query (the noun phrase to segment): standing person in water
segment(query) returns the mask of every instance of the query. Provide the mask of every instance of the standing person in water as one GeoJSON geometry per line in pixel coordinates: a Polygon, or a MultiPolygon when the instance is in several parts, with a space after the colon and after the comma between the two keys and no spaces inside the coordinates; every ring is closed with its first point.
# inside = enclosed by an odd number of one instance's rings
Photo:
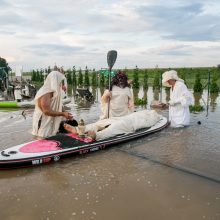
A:
{"type": "Polygon", "coordinates": [[[118,117],[126,115],[132,113],[134,110],[134,104],[133,97],[128,80],[127,75],[123,72],[119,71],[112,79],[110,89],[106,89],[101,99],[101,104],[102,114],[99,119],[103,119],[108,118],[108,112],[109,114],[109,118],[114,117],[118,117]],[[110,98],[110,103],[109,101],[110,98]]]}
{"type": "Polygon", "coordinates": [[[184,80],[180,79],[177,74],[178,73],[174,70],[170,70],[163,73],[162,78],[163,76],[162,81],[163,85],[167,87],[171,87],[170,90],[169,112],[169,118],[172,127],[181,127],[188,126],[190,122],[190,114],[189,107],[192,103],[193,100],[192,95],[189,91],[184,83],[184,80]]]}
{"type": "Polygon", "coordinates": [[[65,78],[64,74],[57,71],[51,71],[48,75],[43,85],[37,93],[34,100],[35,102],[35,110],[33,116],[33,125],[32,134],[42,138],[54,135],[58,132],[61,121],[63,117],[69,120],[73,118],[72,114],[63,110],[62,99],[62,90],[66,90],[64,84],[65,78]]]}

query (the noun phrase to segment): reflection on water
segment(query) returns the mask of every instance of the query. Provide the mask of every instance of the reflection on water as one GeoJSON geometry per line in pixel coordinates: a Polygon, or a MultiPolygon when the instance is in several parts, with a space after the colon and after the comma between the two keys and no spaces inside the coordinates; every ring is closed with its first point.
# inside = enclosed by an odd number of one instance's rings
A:
{"type": "Polygon", "coordinates": [[[160,90],[158,89],[154,89],[154,97],[153,95],[154,100],[159,100],[160,98],[159,99],[160,90]]]}
{"type": "Polygon", "coordinates": [[[135,89],[137,88],[133,89],[133,94],[134,100],[140,97],[139,94],[139,89],[135,89]]]}
{"type": "Polygon", "coordinates": [[[214,112],[215,111],[217,106],[217,102],[218,94],[214,93],[213,92],[210,96],[210,100],[211,112],[214,112]]]}
{"type": "Polygon", "coordinates": [[[200,101],[202,97],[202,93],[196,92],[192,95],[194,95],[194,105],[200,105],[203,103],[200,103],[200,101]]]}
{"type": "Polygon", "coordinates": [[[142,99],[144,100],[148,100],[147,94],[148,90],[148,88],[146,88],[145,90],[144,88],[144,93],[142,99]]]}
{"type": "Polygon", "coordinates": [[[218,100],[219,94],[215,93],[211,93],[209,96],[209,99],[207,96],[207,91],[203,92],[205,93],[199,93],[197,92],[193,94],[194,96],[194,104],[196,105],[200,105],[204,106],[205,110],[206,108],[207,114],[208,116],[208,111],[215,112],[218,104],[218,100]]]}
{"type": "MultiPolygon", "coordinates": [[[[165,103],[168,103],[170,95],[170,93],[169,89],[162,88],[162,94],[159,89],[154,89],[151,87],[145,89],[142,87],[139,89],[132,89],[134,99],[140,98],[141,99],[153,101],[151,100],[160,100],[165,103]]],[[[216,109],[218,101],[219,94],[214,93],[210,93],[209,100],[207,100],[207,90],[203,90],[205,91],[202,93],[197,92],[195,93],[191,91],[193,95],[194,99],[194,105],[201,105],[205,107],[207,106],[207,101],[210,108],[211,106],[210,111],[214,112],[216,109]]],[[[100,99],[103,93],[104,93],[105,87],[98,88],[94,87],[90,87],[89,89],[93,96],[95,102],[99,102],[100,99]]],[[[88,103],[84,102],[84,104],[82,103],[80,99],[77,99],[80,101],[75,101],[74,97],[72,102],[75,102],[80,105],[80,107],[90,108],[91,107],[93,103],[88,103]]],[[[77,93],[77,92],[76,88],[72,88],[68,91],[70,96],[75,97],[76,97],[77,93]]],[[[150,101],[149,103],[148,101],[148,107],[149,105],[150,101]]]]}
{"type": "MultiPolygon", "coordinates": [[[[101,220],[124,219],[128,220],[139,219],[169,219],[174,220],[179,218],[184,219],[220,219],[220,172],[219,160],[220,156],[219,138],[220,130],[219,120],[220,116],[220,101],[219,96],[210,95],[210,113],[207,118],[205,113],[191,114],[191,123],[188,128],[180,129],[167,128],[160,132],[139,139],[115,146],[109,149],[92,154],[83,155],[67,159],[45,166],[1,172],[0,177],[0,195],[3,202],[0,203],[1,219],[96,219],[101,220]],[[168,168],[168,166],[174,167],[179,169],[168,168]],[[201,176],[192,175],[193,172],[201,176]],[[201,121],[201,126],[196,122],[201,121]],[[201,177],[205,175],[208,179],[201,177]]],[[[32,140],[30,132],[31,128],[33,110],[26,110],[24,117],[21,109],[10,112],[0,112],[0,150],[11,146],[32,140]]],[[[67,106],[73,114],[76,119],[83,118],[87,124],[96,121],[100,114],[100,98],[104,89],[89,88],[95,98],[91,103],[76,96],[76,90],[71,89],[72,101],[67,106]]],[[[140,98],[147,97],[149,101],[146,108],[150,108],[149,103],[156,98],[160,99],[160,93],[149,86],[148,90],[141,89],[133,92],[135,96],[140,98]]],[[[207,90],[201,95],[195,98],[195,102],[202,102],[207,99],[207,90]]],[[[162,101],[166,102],[170,93],[163,89],[162,94],[162,101]]],[[[162,114],[168,117],[168,110],[156,110],[162,114]]]]}

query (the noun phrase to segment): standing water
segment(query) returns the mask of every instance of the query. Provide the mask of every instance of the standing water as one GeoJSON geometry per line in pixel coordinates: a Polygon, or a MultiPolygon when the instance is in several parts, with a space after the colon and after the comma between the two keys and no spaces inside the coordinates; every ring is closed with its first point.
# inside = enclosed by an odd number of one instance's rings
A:
{"type": "MultiPolygon", "coordinates": [[[[75,219],[121,220],[146,219],[154,220],[165,219],[173,220],[180,219],[211,219],[215,220],[220,219],[220,137],[220,98],[211,96],[209,111],[191,115],[191,125],[187,128],[174,129],[169,127],[157,133],[94,153],[70,158],[48,165],[30,168],[1,171],[0,177],[1,219],[20,219],[24,220],[35,219],[75,219]]],[[[2,109],[0,113],[0,150],[32,140],[31,129],[33,109],[9,111],[2,109]]],[[[100,91],[93,91],[96,96],[94,102],[87,102],[79,98],[72,97],[72,102],[66,106],[76,119],[83,118],[86,124],[96,121],[100,114],[100,91]]],[[[140,90],[137,95],[141,98],[147,95],[148,103],[146,107],[150,108],[150,101],[158,98],[159,93],[153,93],[152,88],[147,91],[140,90]]],[[[162,114],[168,117],[168,110],[156,110],[162,114]]],[[[207,91],[198,100],[203,104],[202,100],[206,100],[207,91]]],[[[163,103],[168,99],[167,94],[163,90],[163,103]]]]}

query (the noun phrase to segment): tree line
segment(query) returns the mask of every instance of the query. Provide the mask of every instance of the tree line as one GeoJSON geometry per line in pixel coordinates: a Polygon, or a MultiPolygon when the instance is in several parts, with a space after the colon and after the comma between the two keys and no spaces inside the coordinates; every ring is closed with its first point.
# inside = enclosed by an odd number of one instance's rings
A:
{"type": "MultiPolygon", "coordinates": [[[[203,68],[171,68],[178,72],[178,76],[183,79],[188,87],[193,89],[194,92],[201,92],[207,87],[209,72],[211,77],[210,88],[210,93],[218,93],[220,90],[220,65],[219,67],[203,68]]],[[[74,65],[72,69],[68,69],[64,71],[69,85],[75,87],[88,87],[93,86],[100,87],[104,87],[108,86],[108,78],[106,74],[103,74],[103,71],[99,70],[89,70],[87,65],[83,71],[80,67],[77,71],[74,65]]],[[[137,66],[133,69],[126,69],[120,70],[125,72],[132,81],[132,88],[137,89],[143,86],[144,90],[151,86],[155,89],[161,89],[162,74],[166,71],[171,69],[169,68],[159,68],[139,69],[137,66]]],[[[47,74],[52,70],[49,66],[46,70],[34,70],[30,73],[33,82],[43,82],[47,74]]]]}
{"type": "MultiPolygon", "coordinates": [[[[209,72],[211,77],[210,90],[211,93],[218,93],[220,90],[220,63],[217,67],[213,67],[183,68],[171,68],[178,72],[179,77],[183,79],[188,87],[193,89],[195,93],[196,92],[202,92],[207,86],[209,72]]],[[[80,67],[77,71],[74,65],[72,68],[64,71],[69,85],[75,87],[88,87],[93,86],[100,87],[104,87],[108,86],[108,78],[106,74],[103,74],[103,70],[89,70],[87,65],[83,71],[80,67]]],[[[161,80],[162,73],[171,69],[169,68],[149,68],[141,69],[136,66],[134,69],[122,69],[128,76],[128,78],[132,80],[132,86],[135,90],[143,86],[144,90],[151,86],[155,89],[161,89],[161,80]]],[[[54,69],[50,67],[43,69],[37,69],[30,72],[23,73],[23,75],[30,75],[33,83],[37,83],[42,84],[47,75],[54,69]]],[[[6,75],[3,74],[8,74],[11,69],[7,63],[6,59],[0,57],[0,78],[6,75]]]]}

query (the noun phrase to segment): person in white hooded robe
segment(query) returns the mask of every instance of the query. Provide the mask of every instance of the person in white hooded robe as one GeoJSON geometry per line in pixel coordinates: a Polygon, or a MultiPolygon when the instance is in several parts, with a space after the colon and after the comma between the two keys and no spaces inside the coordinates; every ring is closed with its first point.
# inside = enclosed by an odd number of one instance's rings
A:
{"type": "Polygon", "coordinates": [[[189,91],[184,83],[184,80],[180,79],[177,74],[178,73],[174,70],[170,70],[163,73],[162,77],[162,81],[163,85],[167,87],[171,87],[170,89],[170,93],[169,110],[169,118],[171,125],[171,127],[181,127],[188,126],[190,123],[190,115],[189,106],[192,104],[193,100],[191,92],[189,91]]]}
{"type": "Polygon", "coordinates": [[[73,118],[72,114],[63,110],[62,99],[62,90],[65,89],[64,83],[65,79],[65,75],[57,71],[53,71],[48,74],[43,86],[39,90],[36,95],[34,100],[35,102],[35,110],[33,116],[33,120],[32,135],[43,138],[54,135],[58,132],[61,120],[64,118],[69,119],[73,118]]]}
{"type": "MultiPolygon", "coordinates": [[[[141,110],[143,111],[134,112],[128,115],[120,117],[114,117],[107,119],[100,120],[94,123],[86,125],[85,128],[85,133],[87,133],[89,137],[90,137],[98,141],[101,140],[116,136],[116,135],[132,133],[139,129],[150,127],[157,123],[162,117],[162,116],[158,114],[155,110],[141,110]]],[[[76,134],[79,133],[77,127],[72,127],[71,125],[65,124],[64,127],[68,132],[76,134]]]]}

